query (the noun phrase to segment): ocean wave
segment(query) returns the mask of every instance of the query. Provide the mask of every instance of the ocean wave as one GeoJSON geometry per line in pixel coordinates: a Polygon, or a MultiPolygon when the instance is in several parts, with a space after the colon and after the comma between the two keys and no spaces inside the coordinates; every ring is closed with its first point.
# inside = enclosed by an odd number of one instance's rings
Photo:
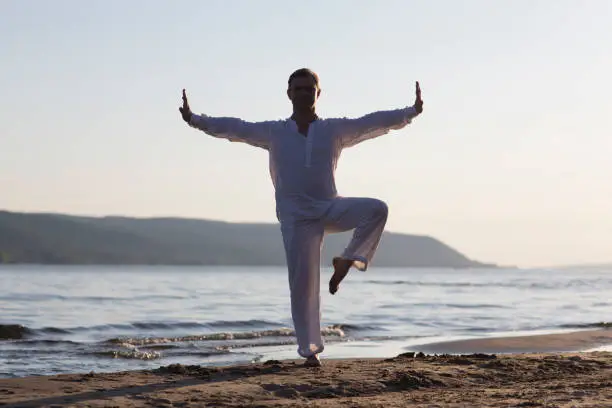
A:
{"type": "Polygon", "coordinates": [[[125,345],[124,349],[120,350],[113,349],[109,350],[102,350],[90,352],[85,354],[101,358],[122,359],[150,360],[159,359],[165,357],[169,357],[173,358],[180,357],[206,358],[211,357],[230,354],[244,354],[239,352],[237,353],[231,350],[231,347],[225,347],[221,346],[205,350],[181,348],[166,352],[155,351],[148,347],[144,348],[139,348],[129,345],[125,345]]]}
{"type": "MultiPolygon", "coordinates": [[[[106,340],[105,343],[118,344],[127,344],[137,346],[143,346],[153,344],[180,343],[187,342],[247,340],[269,337],[295,337],[295,331],[289,328],[279,328],[268,330],[240,332],[222,332],[198,335],[194,335],[175,337],[119,337],[106,340]]],[[[340,325],[325,326],[321,331],[322,336],[328,336],[345,337],[346,326],[340,325]]]]}
{"type": "Polygon", "coordinates": [[[71,346],[82,345],[83,343],[67,340],[42,339],[26,339],[28,340],[23,340],[19,342],[19,346],[34,346],[38,345],[53,346],[59,346],[64,345],[71,346]]]}
{"type": "Polygon", "coordinates": [[[388,329],[380,326],[372,325],[367,325],[347,324],[340,324],[329,327],[336,327],[341,329],[345,332],[353,332],[374,331],[388,331],[388,329]]]}
{"type": "Polygon", "coordinates": [[[186,297],[173,295],[146,295],[125,297],[115,296],[71,296],[52,294],[8,293],[8,294],[0,295],[0,300],[5,301],[35,302],[56,300],[61,301],[90,302],[114,302],[142,300],[150,301],[163,300],[181,300],[186,297]]]}
{"type": "Polygon", "coordinates": [[[110,350],[106,351],[100,351],[91,353],[92,355],[100,357],[104,357],[116,359],[127,359],[148,360],[157,359],[161,358],[161,353],[153,351],[126,350],[125,350],[110,350]]]}
{"type": "Polygon", "coordinates": [[[37,329],[31,329],[32,333],[37,333],[56,334],[67,334],[71,333],[71,329],[67,329],[52,327],[43,327],[45,328],[37,329]]]}
{"type": "Polygon", "coordinates": [[[594,323],[579,323],[567,324],[563,324],[558,327],[562,328],[579,329],[597,328],[612,329],[612,322],[598,322],[594,323]]]}
{"type": "Polygon", "coordinates": [[[407,306],[412,306],[434,308],[438,308],[443,307],[448,308],[471,309],[491,308],[494,309],[508,309],[509,307],[501,305],[495,304],[465,304],[443,303],[412,303],[407,306]]]}
{"type": "Polygon", "coordinates": [[[283,324],[279,322],[255,319],[249,320],[241,320],[237,321],[223,320],[207,322],[157,322],[153,321],[147,322],[135,322],[125,325],[120,325],[120,328],[156,329],[165,329],[169,330],[181,328],[238,328],[269,327],[283,327],[283,324]]]}
{"type": "Polygon", "coordinates": [[[290,336],[294,333],[289,329],[279,329],[277,330],[269,330],[254,332],[238,332],[234,333],[230,332],[224,332],[199,335],[194,335],[175,337],[119,337],[106,340],[107,343],[124,344],[129,344],[141,346],[151,344],[177,343],[186,342],[202,341],[225,340],[250,339],[262,337],[272,337],[290,336]]]}
{"type": "Polygon", "coordinates": [[[401,285],[412,286],[435,287],[458,288],[504,288],[537,289],[549,289],[549,290],[562,288],[591,287],[598,284],[594,281],[588,281],[580,279],[575,279],[565,282],[527,282],[521,281],[499,282],[438,282],[424,281],[402,280],[386,281],[388,280],[365,280],[361,282],[365,284],[384,285],[401,285]]]}
{"type": "Polygon", "coordinates": [[[224,320],[211,322],[206,324],[206,326],[219,328],[220,327],[258,327],[269,326],[282,327],[283,325],[282,323],[269,321],[265,320],[261,320],[253,319],[254,320],[238,321],[228,321],[224,320]]]}
{"type": "Polygon", "coordinates": [[[253,320],[235,321],[228,321],[224,320],[207,322],[195,322],[191,321],[177,322],[136,322],[121,324],[113,324],[90,326],[80,326],[64,328],[53,327],[31,328],[18,324],[0,324],[0,340],[17,340],[29,338],[47,334],[67,335],[70,334],[88,332],[106,332],[110,330],[127,331],[136,329],[139,330],[166,330],[170,331],[178,329],[202,329],[237,328],[235,329],[262,327],[274,327],[283,328],[283,323],[264,320],[251,319],[253,320]]]}
{"type": "Polygon", "coordinates": [[[180,346],[173,344],[152,344],[145,347],[149,350],[171,350],[180,348],[180,346]]]}

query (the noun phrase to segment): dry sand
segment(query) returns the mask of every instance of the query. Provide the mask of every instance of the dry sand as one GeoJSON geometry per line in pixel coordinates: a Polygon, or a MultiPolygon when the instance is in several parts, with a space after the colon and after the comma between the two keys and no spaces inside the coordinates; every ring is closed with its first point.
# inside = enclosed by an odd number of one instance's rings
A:
{"type": "MultiPolygon", "coordinates": [[[[148,371],[137,371],[102,374],[75,374],[0,380],[0,406],[21,407],[307,407],[612,407],[612,352],[550,353],[507,354],[429,355],[408,353],[389,359],[371,359],[325,360],[322,368],[305,368],[297,361],[270,361],[258,364],[213,368],[174,365],[148,371]]],[[[566,349],[570,345],[599,345],[612,342],[612,329],[550,336],[531,336],[527,337],[439,343],[436,347],[451,352],[467,345],[484,350],[506,346],[510,349],[520,340],[521,346],[541,350],[554,339],[552,349],[566,349]]]]}

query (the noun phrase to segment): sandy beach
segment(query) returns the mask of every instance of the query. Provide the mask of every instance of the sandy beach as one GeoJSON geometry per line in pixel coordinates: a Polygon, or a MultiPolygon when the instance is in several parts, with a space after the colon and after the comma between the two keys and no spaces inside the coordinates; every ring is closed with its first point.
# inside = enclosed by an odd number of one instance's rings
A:
{"type": "Polygon", "coordinates": [[[0,380],[0,406],[7,407],[320,407],[601,407],[612,406],[612,352],[603,351],[583,352],[557,351],[576,348],[585,349],[612,343],[612,330],[591,330],[562,334],[457,341],[430,345],[438,354],[408,352],[388,359],[326,359],[322,368],[304,368],[298,360],[271,361],[254,364],[219,367],[209,367],[177,365],[163,366],[153,370],[110,373],[87,373],[7,379],[0,380]],[[505,351],[509,353],[491,354],[488,350],[505,351]],[[471,350],[472,354],[463,354],[463,350],[471,350]],[[523,352],[530,349],[540,352],[523,352]]]}

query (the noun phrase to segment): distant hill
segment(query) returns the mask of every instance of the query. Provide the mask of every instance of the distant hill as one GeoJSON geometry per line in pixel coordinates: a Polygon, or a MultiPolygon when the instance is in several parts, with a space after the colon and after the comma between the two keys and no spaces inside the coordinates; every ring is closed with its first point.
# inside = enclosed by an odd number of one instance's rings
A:
{"type": "MultiPolygon", "coordinates": [[[[0,263],[75,264],[148,264],[193,265],[285,265],[285,259],[280,230],[278,224],[263,224],[231,223],[207,220],[176,218],[87,217],[62,214],[32,213],[21,213],[0,211],[0,263]]],[[[385,232],[373,263],[376,266],[415,267],[490,267],[495,265],[485,264],[472,260],[450,247],[431,237],[401,234],[385,232]]],[[[332,256],[341,252],[350,237],[350,233],[327,235],[324,243],[322,263],[330,263],[332,256]]]]}

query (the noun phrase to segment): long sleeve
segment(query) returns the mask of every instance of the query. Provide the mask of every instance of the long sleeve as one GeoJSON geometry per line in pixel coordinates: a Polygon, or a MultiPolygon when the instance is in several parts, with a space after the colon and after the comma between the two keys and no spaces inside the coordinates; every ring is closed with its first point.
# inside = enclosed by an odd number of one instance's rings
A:
{"type": "Polygon", "coordinates": [[[399,109],[373,112],[358,118],[345,118],[340,121],[338,133],[340,146],[343,148],[350,147],[367,140],[386,134],[390,131],[400,129],[404,127],[412,121],[418,114],[415,108],[411,106],[399,109]]]}
{"type": "Polygon", "coordinates": [[[211,136],[226,139],[232,142],[240,142],[265,149],[269,148],[271,126],[271,122],[248,122],[238,118],[226,117],[212,117],[204,114],[200,115],[193,114],[189,124],[192,127],[200,130],[211,136]]]}

